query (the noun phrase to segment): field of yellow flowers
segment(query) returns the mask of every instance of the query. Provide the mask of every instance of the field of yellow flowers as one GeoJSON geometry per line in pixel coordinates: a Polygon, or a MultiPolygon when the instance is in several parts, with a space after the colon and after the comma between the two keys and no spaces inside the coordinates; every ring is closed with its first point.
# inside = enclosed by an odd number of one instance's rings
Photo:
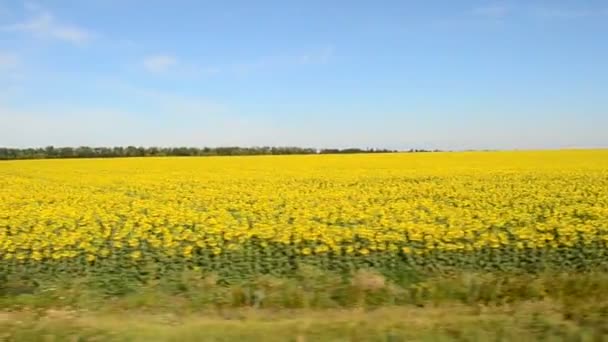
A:
{"type": "Polygon", "coordinates": [[[608,150],[570,151],[486,152],[183,158],[149,158],[10,161],[0,162],[0,271],[9,274],[18,270],[54,274],[112,274],[159,275],[179,268],[214,272],[229,280],[265,273],[287,275],[302,263],[345,273],[360,268],[373,268],[387,274],[407,269],[535,270],[548,268],[581,269],[608,265],[608,150]]]}

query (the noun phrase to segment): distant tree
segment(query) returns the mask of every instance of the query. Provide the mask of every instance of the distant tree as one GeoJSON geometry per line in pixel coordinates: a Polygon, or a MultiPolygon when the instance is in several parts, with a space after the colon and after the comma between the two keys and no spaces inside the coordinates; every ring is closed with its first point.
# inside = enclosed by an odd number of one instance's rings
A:
{"type": "MultiPolygon", "coordinates": [[[[223,156],[246,155],[282,155],[305,154],[338,154],[361,153],[379,153],[398,152],[385,149],[368,148],[364,149],[355,148],[337,149],[319,149],[289,146],[279,147],[262,146],[246,147],[231,146],[223,147],[206,147],[202,148],[194,147],[139,147],[131,146],[99,147],[79,146],[75,148],[71,147],[60,147],[49,146],[42,148],[27,148],[21,149],[0,147],[0,160],[23,159],[68,158],[103,158],[126,157],[163,156],[223,156]]],[[[410,150],[410,152],[421,152],[424,150],[410,150]]]]}

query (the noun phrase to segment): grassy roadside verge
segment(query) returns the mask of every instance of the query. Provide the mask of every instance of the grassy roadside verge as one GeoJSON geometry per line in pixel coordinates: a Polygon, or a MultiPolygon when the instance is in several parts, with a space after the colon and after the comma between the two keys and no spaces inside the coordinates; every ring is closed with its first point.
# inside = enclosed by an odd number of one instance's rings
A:
{"type": "Polygon", "coordinates": [[[189,273],[140,286],[120,295],[110,295],[90,285],[87,279],[66,279],[47,282],[23,278],[7,278],[2,284],[0,295],[0,341],[335,341],[437,341],[450,340],[473,341],[536,341],[540,340],[577,341],[608,341],[608,274],[601,272],[522,274],[506,273],[452,273],[409,277],[407,281],[394,282],[371,270],[362,270],[347,278],[314,269],[305,269],[299,277],[290,279],[262,276],[240,284],[224,285],[211,275],[189,273]]]}
{"type": "MultiPolygon", "coordinates": [[[[180,315],[163,313],[147,313],[139,311],[113,312],[88,312],[59,310],[4,312],[0,314],[0,340],[7,341],[295,341],[299,342],[316,341],[507,341],[515,340],[524,341],[554,340],[559,341],[605,341],[608,337],[605,322],[590,323],[568,316],[559,304],[543,301],[499,306],[448,305],[423,307],[385,307],[372,310],[297,310],[233,309],[222,312],[180,315]]],[[[586,312],[590,315],[598,313],[586,312]]]]}

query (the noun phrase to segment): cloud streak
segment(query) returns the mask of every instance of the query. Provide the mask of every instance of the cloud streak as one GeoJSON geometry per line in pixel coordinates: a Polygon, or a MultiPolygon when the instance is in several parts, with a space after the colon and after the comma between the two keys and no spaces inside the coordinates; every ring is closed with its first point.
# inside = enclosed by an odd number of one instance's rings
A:
{"type": "Polygon", "coordinates": [[[301,65],[319,65],[326,64],[333,58],[334,50],[332,46],[326,46],[319,49],[309,51],[297,54],[290,54],[264,57],[252,62],[240,63],[236,63],[225,68],[237,73],[245,73],[252,72],[257,70],[266,69],[282,68],[301,65]]]}
{"type": "Polygon", "coordinates": [[[287,54],[261,57],[255,60],[244,62],[236,62],[227,64],[206,66],[185,62],[171,54],[161,54],[146,56],[139,64],[147,71],[156,74],[191,77],[207,76],[220,74],[229,75],[245,75],[260,71],[282,69],[300,66],[324,65],[330,62],[334,56],[334,50],[333,46],[325,46],[320,48],[293,54],[287,54]]]}
{"type": "Polygon", "coordinates": [[[494,18],[501,18],[506,16],[510,14],[511,10],[510,8],[504,5],[500,4],[496,4],[492,5],[484,6],[473,8],[471,11],[471,13],[478,16],[494,18]]]}
{"type": "Polygon", "coordinates": [[[15,67],[19,64],[19,58],[14,54],[0,51],[0,70],[5,69],[11,69],[15,67]]]}
{"type": "Polygon", "coordinates": [[[593,18],[599,18],[608,16],[608,8],[591,9],[589,8],[569,8],[553,6],[549,6],[541,7],[532,5],[528,6],[520,5],[521,6],[506,5],[502,3],[496,3],[483,6],[472,8],[469,13],[475,16],[483,18],[500,19],[513,15],[522,16],[526,16],[538,19],[570,19],[593,18]]]}
{"type": "Polygon", "coordinates": [[[152,55],[144,58],[143,63],[142,61],[143,66],[147,71],[155,73],[161,73],[167,71],[178,64],[178,60],[174,56],[168,55],[152,55]]]}
{"type": "Polygon", "coordinates": [[[43,9],[38,5],[31,3],[26,3],[26,9],[33,15],[23,21],[2,27],[2,31],[25,33],[40,38],[50,38],[74,44],[81,44],[91,40],[93,36],[91,32],[79,26],[68,24],[58,21],[52,13],[43,9]]]}
{"type": "Polygon", "coordinates": [[[584,9],[575,9],[553,8],[537,8],[534,12],[537,16],[545,18],[560,19],[575,19],[582,18],[599,17],[608,16],[608,8],[596,10],[584,9]]]}

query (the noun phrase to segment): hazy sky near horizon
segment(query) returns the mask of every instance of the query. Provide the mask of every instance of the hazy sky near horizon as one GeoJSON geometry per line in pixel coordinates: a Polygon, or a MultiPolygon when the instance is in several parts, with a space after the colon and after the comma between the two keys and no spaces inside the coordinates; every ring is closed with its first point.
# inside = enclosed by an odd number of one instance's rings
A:
{"type": "Polygon", "coordinates": [[[408,0],[352,1],[308,0],[304,1],[104,0],[58,0],[38,1],[0,0],[0,145],[13,147],[82,145],[103,146],[126,145],[160,146],[291,145],[314,147],[348,147],[478,149],[608,147],[608,0],[538,1],[408,0]]]}

